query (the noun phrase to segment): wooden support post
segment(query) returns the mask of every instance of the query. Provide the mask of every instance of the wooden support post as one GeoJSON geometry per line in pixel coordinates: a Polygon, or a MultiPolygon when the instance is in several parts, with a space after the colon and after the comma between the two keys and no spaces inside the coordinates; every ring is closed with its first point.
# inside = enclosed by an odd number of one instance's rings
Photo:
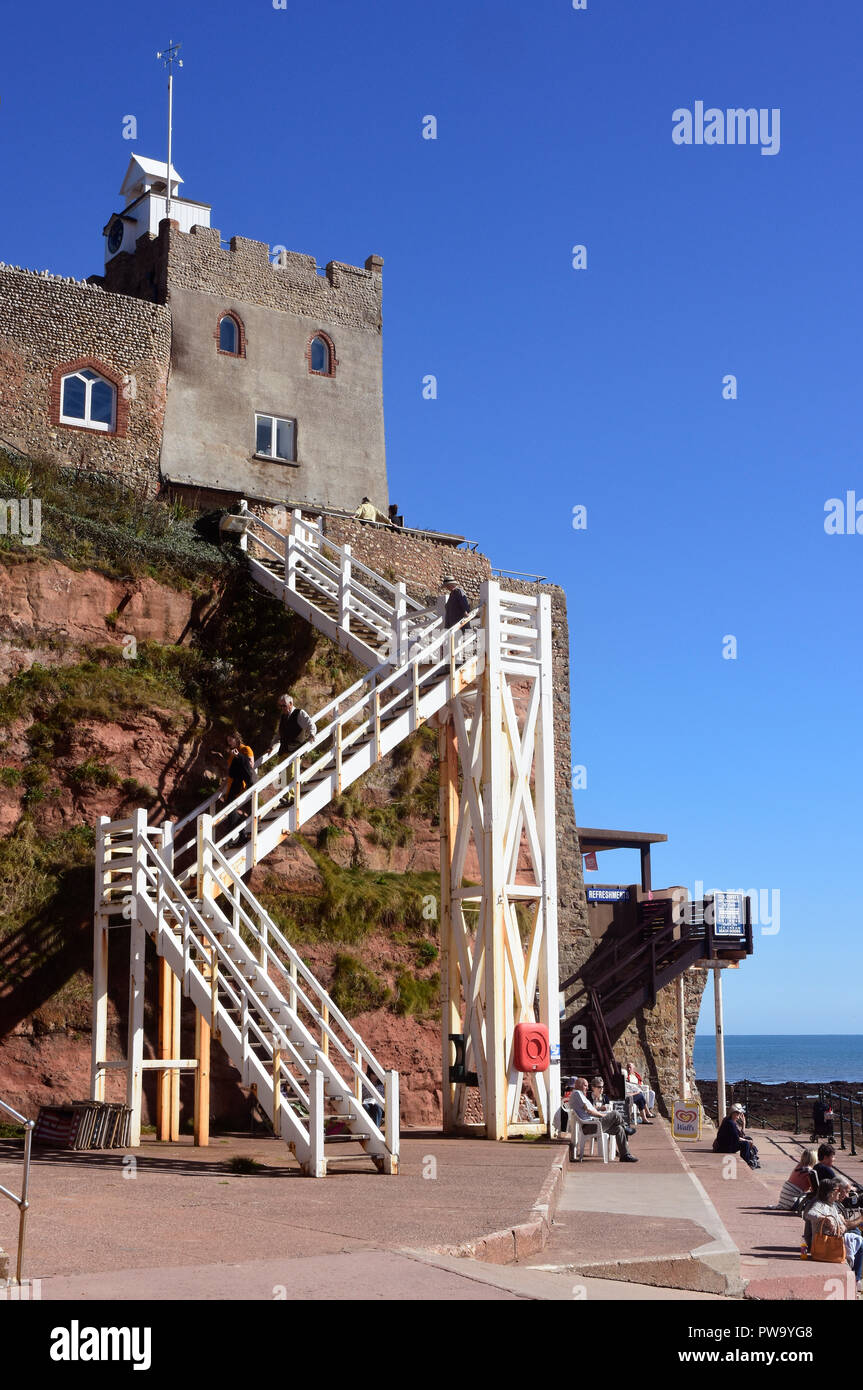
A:
{"type": "MultiPolygon", "coordinates": [[[[182,1057],[181,1030],[181,1012],[182,990],[181,981],[173,972],[169,972],[172,1049],[172,1056],[177,1058],[182,1057]]],[[[178,1142],[180,1133],[180,1071],[175,1069],[170,1072],[169,1142],[178,1142]]]]}
{"type": "MultiPolygon", "coordinates": [[[[158,958],[158,1055],[160,1059],[171,1059],[181,1054],[173,1052],[173,990],[170,982],[174,978],[164,957],[158,958]]],[[[165,1142],[170,1141],[171,1097],[171,1071],[164,1070],[158,1074],[156,1126],[158,1141],[165,1142]]]]}
{"type": "Polygon", "coordinates": [[[195,1056],[198,1064],[195,1073],[194,1123],[194,1142],[196,1146],[204,1147],[209,1145],[210,1125],[210,1054],[211,1032],[210,1023],[196,1010],[195,1031],[195,1056]]]}
{"type": "Polygon", "coordinates": [[[339,628],[346,633],[350,631],[350,600],[351,578],[351,547],[348,543],[341,548],[344,558],[340,568],[338,604],[339,608],[339,628]]]}
{"type": "Polygon", "coordinates": [[[138,901],[146,892],[146,876],[144,872],[147,821],[145,809],[137,808],[134,813],[133,837],[133,885],[130,927],[129,1009],[128,1022],[126,1104],[131,1109],[130,1146],[140,1146],[143,1095],[142,1091],[144,1032],[145,968],[146,932],[139,919],[138,901]]]}
{"type": "Polygon", "coordinates": [[[492,580],[483,584],[483,603],[485,607],[488,645],[483,681],[483,737],[482,760],[483,830],[483,892],[481,908],[481,931],[484,947],[484,970],[482,988],[485,1009],[486,1067],[485,1124],[487,1138],[504,1141],[507,1136],[507,1099],[506,976],[504,901],[505,881],[503,843],[505,808],[504,796],[508,799],[508,761],[505,757],[502,716],[500,614],[499,586],[492,580]],[[504,817],[499,814],[504,803],[504,817]]]}
{"type": "Polygon", "coordinates": [[[556,789],[554,739],[554,712],[551,599],[548,595],[541,595],[539,601],[540,706],[535,738],[535,792],[537,831],[543,858],[538,928],[543,934],[538,982],[540,998],[540,1021],[547,1026],[552,1061],[545,1079],[547,1109],[546,1122],[549,1138],[559,1134],[560,1096],[560,1037],[557,862],[556,827],[556,789]]]}
{"type": "Polygon", "coordinates": [[[441,990],[442,1105],[444,1134],[453,1131],[456,1121],[456,1087],[449,1079],[449,1070],[452,1060],[452,1045],[449,1040],[450,1034],[460,1032],[461,995],[457,947],[454,937],[452,890],[452,865],[459,810],[457,742],[454,723],[451,718],[438,732],[440,803],[440,852],[441,898],[440,912],[441,990]]]}
{"type": "Polygon", "coordinates": [[[407,658],[405,633],[407,605],[407,593],[405,581],[401,580],[395,584],[393,645],[391,651],[391,661],[394,666],[400,666],[407,658]]]}
{"type": "Polygon", "coordinates": [[[108,971],[108,915],[99,911],[100,904],[104,901],[108,883],[106,875],[106,844],[107,828],[110,823],[108,816],[101,816],[99,820],[99,828],[97,833],[95,863],[95,903],[93,947],[92,1007],[91,1060],[91,1099],[101,1101],[105,1100],[105,1073],[99,1069],[106,1060],[107,1041],[108,971]]]}
{"type": "Polygon", "coordinates": [[[397,1071],[389,1070],[385,1073],[385,1106],[384,1137],[388,1152],[384,1159],[384,1171],[393,1175],[398,1174],[399,1160],[399,1136],[400,1132],[399,1115],[399,1076],[397,1071]]]}
{"type": "Polygon", "coordinates": [[[713,966],[714,979],[714,996],[716,1051],[717,1085],[717,1127],[726,1115],[726,1094],[723,1016],[722,985],[721,979],[722,971],[720,966],[713,966]]]}
{"type": "Polygon", "coordinates": [[[651,892],[651,875],[650,844],[640,846],[641,880],[641,887],[644,892],[651,892]]]}
{"type": "Polygon", "coordinates": [[[307,1175],[314,1177],[323,1177],[326,1173],[326,1160],[324,1154],[324,1074],[320,1066],[313,1064],[310,1070],[308,1083],[309,1087],[309,1122],[310,1152],[304,1167],[307,1175]]]}
{"type": "Polygon", "coordinates": [[[105,1072],[99,1069],[106,1060],[107,1042],[107,1027],[109,936],[104,915],[96,913],[94,927],[93,1004],[91,1051],[91,1100],[105,1101],[105,1072]]]}

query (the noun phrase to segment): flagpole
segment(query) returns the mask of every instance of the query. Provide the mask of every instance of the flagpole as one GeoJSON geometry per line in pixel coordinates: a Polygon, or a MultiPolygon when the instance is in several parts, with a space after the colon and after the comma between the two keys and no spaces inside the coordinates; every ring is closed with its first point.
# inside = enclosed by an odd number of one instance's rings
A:
{"type": "Polygon", "coordinates": [[[169,39],[169,45],[166,50],[158,52],[156,56],[168,70],[169,75],[168,86],[168,131],[167,154],[166,189],[166,218],[170,220],[171,210],[172,154],[173,94],[173,70],[175,61],[179,67],[183,67],[183,62],[178,56],[182,44],[169,39]]]}

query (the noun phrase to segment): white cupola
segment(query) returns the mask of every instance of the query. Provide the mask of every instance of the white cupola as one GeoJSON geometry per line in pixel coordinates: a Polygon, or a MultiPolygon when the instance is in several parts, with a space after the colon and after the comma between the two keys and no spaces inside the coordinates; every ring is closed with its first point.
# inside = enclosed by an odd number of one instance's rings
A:
{"type": "MultiPolygon", "coordinates": [[[[138,238],[146,234],[155,237],[158,233],[159,223],[167,216],[167,163],[133,154],[119,193],[126,199],[123,212],[113,214],[103,230],[106,240],[105,264],[121,252],[134,252],[138,238]]],[[[178,197],[178,188],[183,181],[172,164],[171,171],[171,219],[177,221],[181,231],[188,232],[195,225],[209,227],[211,206],[178,197]]]]}

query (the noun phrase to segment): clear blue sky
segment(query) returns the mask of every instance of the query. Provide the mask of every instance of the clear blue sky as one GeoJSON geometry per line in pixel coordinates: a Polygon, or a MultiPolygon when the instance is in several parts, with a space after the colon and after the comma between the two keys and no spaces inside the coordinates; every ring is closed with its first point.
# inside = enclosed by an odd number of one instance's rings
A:
{"type": "MultiPolygon", "coordinates": [[[[566,0],[315,0],[149,3],[131,13],[100,0],[73,7],[52,1],[8,10],[0,66],[0,151],[5,189],[0,260],[81,276],[101,270],[104,226],[132,151],[164,158],[166,84],[153,54],[172,37],[185,44],[176,95],[175,159],[189,197],[213,204],[214,226],[331,260],[384,255],[385,389],[391,493],[410,521],[464,532],[501,566],[547,574],[567,589],[571,624],[574,761],[587,765],[588,787],[574,796],[582,824],[668,832],[669,843],[655,852],[654,882],[781,891],[780,933],[758,938],[756,956],[725,983],[728,1032],[861,1032],[861,654],[859,600],[863,537],[825,535],[824,502],[863,487],[860,447],[861,212],[859,71],[863,14],[847,0],[716,0],[592,0],[579,12],[566,0]],[[705,106],[781,109],[781,149],[673,144],[672,111],[705,106]],[[571,269],[571,246],[588,246],[588,269],[571,269]],[[438,400],[421,399],[424,374],[438,376],[438,400]],[[588,506],[588,530],[572,530],[573,505],[588,506]],[[738,400],[721,399],[725,374],[738,376],[738,400]],[[421,139],[422,117],[438,118],[438,140],[421,139]],[[124,115],[138,118],[137,142],[122,139],[124,115]],[[738,660],[722,660],[723,637],[737,638],[738,660]]],[[[606,857],[599,878],[636,877],[636,860],[606,857]]]]}

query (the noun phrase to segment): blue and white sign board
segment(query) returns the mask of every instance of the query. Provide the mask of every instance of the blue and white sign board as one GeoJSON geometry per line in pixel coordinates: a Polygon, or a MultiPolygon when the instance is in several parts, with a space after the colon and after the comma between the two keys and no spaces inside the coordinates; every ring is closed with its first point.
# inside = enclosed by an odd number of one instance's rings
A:
{"type": "Polygon", "coordinates": [[[630,897],[630,892],[628,888],[610,888],[588,887],[586,891],[587,902],[606,902],[629,901],[630,897]]]}
{"type": "Polygon", "coordinates": [[[743,892],[716,892],[714,896],[714,934],[720,936],[742,936],[745,931],[745,898],[743,892]]]}

